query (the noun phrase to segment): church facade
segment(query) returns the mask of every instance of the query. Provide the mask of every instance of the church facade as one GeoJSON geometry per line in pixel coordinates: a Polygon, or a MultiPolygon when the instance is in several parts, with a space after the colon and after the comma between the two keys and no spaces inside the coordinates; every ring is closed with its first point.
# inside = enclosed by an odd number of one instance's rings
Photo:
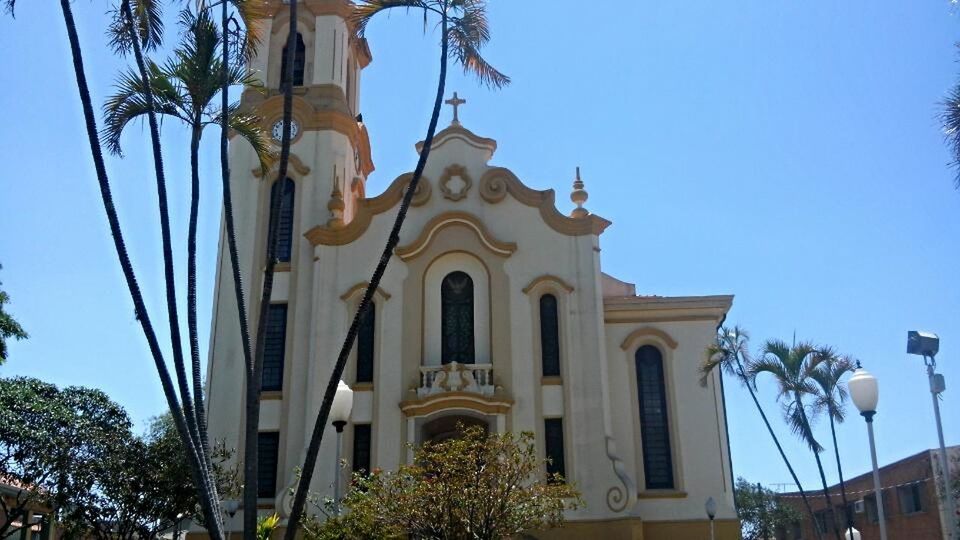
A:
{"type": "MultiPolygon", "coordinates": [[[[493,163],[497,142],[469,131],[454,115],[454,122],[437,134],[395,252],[362,327],[343,378],[355,392],[351,418],[343,433],[342,452],[350,470],[394,469],[413,458],[408,445],[455,435],[456,422],[481,425],[492,432],[534,432],[538,452],[581,491],[587,506],[569,514],[566,528],[531,534],[544,538],[700,539],[710,535],[703,503],[711,496],[717,503],[717,538],[738,538],[721,381],[715,374],[702,387],[697,368],[732,302],[732,296],[665,297],[637,295],[635,286],[602,272],[600,240],[610,222],[586,209],[587,190],[577,172],[570,193],[573,211],[560,212],[554,191],[532,189],[507,168],[493,163]]],[[[374,169],[366,129],[358,118],[361,72],[372,60],[367,44],[353,37],[347,22],[351,7],[346,0],[307,0],[299,6],[297,51],[285,51],[289,21],[286,4],[271,0],[272,16],[259,21],[264,38],[253,65],[268,91],[243,93],[243,106],[256,108],[279,140],[282,114],[281,68],[294,61],[295,79],[291,155],[288,177],[277,182],[276,171],[261,175],[252,148],[237,140],[230,155],[239,251],[251,318],[258,312],[271,198],[285,198],[279,222],[279,261],[268,316],[259,439],[261,512],[286,515],[297,474],[335,357],[391,227],[410,173],[401,174],[376,197],[365,192],[366,178],[374,169]]],[[[227,246],[221,233],[208,372],[209,436],[242,449],[244,365],[227,246]]],[[[327,427],[312,490],[333,495],[336,433],[327,427]]]]}

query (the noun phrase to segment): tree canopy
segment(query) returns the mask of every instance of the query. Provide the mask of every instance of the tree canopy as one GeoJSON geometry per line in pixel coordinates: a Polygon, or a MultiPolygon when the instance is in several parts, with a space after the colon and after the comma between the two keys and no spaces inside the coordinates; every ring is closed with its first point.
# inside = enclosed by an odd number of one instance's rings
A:
{"type": "Polygon", "coordinates": [[[527,531],[551,528],[563,525],[565,510],[579,508],[583,503],[577,490],[557,475],[547,476],[542,467],[544,460],[538,459],[531,432],[487,435],[479,426],[461,427],[462,436],[440,442],[428,442],[415,449],[413,464],[401,466],[397,472],[374,471],[371,475],[355,474],[353,486],[342,502],[344,512],[338,518],[335,501],[314,499],[315,508],[328,519],[322,522],[316,515],[304,523],[305,536],[311,540],[324,540],[338,538],[403,538],[408,537],[431,539],[498,539],[511,537],[527,531]]]}
{"type": "MultiPolygon", "coordinates": [[[[26,339],[28,335],[19,323],[6,310],[4,305],[10,303],[10,296],[0,288],[0,366],[4,363],[8,357],[7,340],[12,338],[19,340],[26,339]]],[[[3,265],[0,265],[1,270],[3,265]]],[[[0,282],[1,287],[3,282],[0,282]]]]}
{"type": "Polygon", "coordinates": [[[787,529],[801,520],[801,515],[796,509],[779,501],[776,493],[757,484],[752,484],[742,477],[738,477],[735,487],[735,499],[739,517],[741,521],[741,532],[744,540],[758,540],[762,538],[775,538],[778,530],[787,529]]]}

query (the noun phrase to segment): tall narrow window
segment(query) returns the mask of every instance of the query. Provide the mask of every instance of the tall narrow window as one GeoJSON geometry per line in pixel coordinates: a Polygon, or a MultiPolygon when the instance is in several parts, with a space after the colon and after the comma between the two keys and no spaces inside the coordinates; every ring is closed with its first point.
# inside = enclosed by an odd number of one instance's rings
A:
{"type": "Polygon", "coordinates": [[[540,310],[540,332],[542,371],[542,376],[560,376],[560,358],[558,312],[557,299],[552,293],[541,296],[539,304],[540,310]]]}
{"type": "MultiPolygon", "coordinates": [[[[287,178],[281,182],[275,182],[271,190],[271,206],[282,191],[282,198],[277,222],[278,228],[275,255],[278,261],[289,262],[291,258],[293,235],[294,194],[295,184],[291,179],[287,178]]],[[[268,242],[271,235],[272,230],[268,230],[268,242]]]]}
{"type": "Polygon", "coordinates": [[[271,304],[268,309],[267,320],[261,389],[265,391],[274,391],[282,389],[284,365],[286,336],[287,304],[271,304]]]}
{"type": "Polygon", "coordinates": [[[258,434],[258,481],[257,496],[260,498],[274,498],[277,490],[277,474],[279,450],[279,432],[262,432],[258,434]]]}
{"type": "Polygon", "coordinates": [[[558,418],[553,418],[549,419],[545,419],[545,444],[546,456],[549,460],[546,467],[548,475],[558,474],[565,477],[564,445],[562,419],[558,418]]]}
{"type": "Polygon", "coordinates": [[[644,471],[647,489],[674,489],[673,470],[664,378],[662,353],[655,347],[647,345],[639,348],[636,353],[635,358],[644,471]]]}
{"type": "MultiPolygon", "coordinates": [[[[295,41],[295,52],[293,70],[293,86],[301,86],[304,84],[305,62],[305,45],[301,34],[298,31],[295,41]]],[[[288,56],[287,44],[285,44],[282,51],[280,78],[280,88],[283,89],[286,75],[288,56]]]]}
{"type": "Polygon", "coordinates": [[[371,450],[371,424],[354,424],[353,439],[353,452],[352,469],[354,473],[366,473],[370,472],[371,450]]]}
{"type": "Polygon", "coordinates": [[[375,343],[375,305],[372,301],[361,316],[360,325],[357,338],[357,357],[356,382],[373,382],[374,347],[375,343]]]}
{"type": "Polygon", "coordinates": [[[447,275],[443,280],[441,286],[441,334],[442,340],[441,355],[442,363],[446,364],[454,361],[460,363],[475,363],[474,334],[474,314],[473,281],[469,275],[461,271],[456,271],[447,275]]]}

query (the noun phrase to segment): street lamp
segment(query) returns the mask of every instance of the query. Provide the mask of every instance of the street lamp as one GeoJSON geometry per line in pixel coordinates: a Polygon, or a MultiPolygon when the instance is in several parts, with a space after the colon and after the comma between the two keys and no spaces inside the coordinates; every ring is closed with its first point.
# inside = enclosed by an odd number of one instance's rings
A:
{"type": "Polygon", "coordinates": [[[942,374],[935,373],[936,363],[935,357],[939,349],[939,339],[937,335],[929,332],[915,331],[908,331],[907,353],[922,356],[926,366],[930,389],[932,395],[935,418],[939,441],[939,458],[942,474],[944,492],[946,496],[946,506],[947,514],[951,517],[949,526],[954,538],[960,538],[960,530],[957,531],[955,502],[950,489],[950,478],[948,461],[944,441],[939,404],[939,394],[945,390],[945,380],[942,374]]]}
{"type": "Polygon", "coordinates": [[[862,367],[858,362],[856,371],[848,382],[848,386],[851,398],[857,408],[865,419],[867,424],[871,456],[873,468],[873,480],[880,531],[881,540],[887,540],[884,510],[877,461],[873,428],[873,418],[876,412],[879,394],[877,379],[862,367]]]}
{"type": "MultiPolygon", "coordinates": [[[[232,520],[240,508],[240,502],[235,499],[229,499],[223,501],[222,506],[224,511],[232,520]]],[[[232,535],[232,524],[231,522],[230,529],[228,532],[228,540],[232,535]]]]}
{"type": "Polygon", "coordinates": [[[340,495],[341,473],[340,469],[342,438],[342,433],[351,413],[353,401],[353,390],[342,380],[340,380],[331,406],[330,415],[331,422],[337,432],[336,441],[335,482],[334,501],[336,510],[339,515],[340,509],[340,495]]]}
{"type": "Polygon", "coordinates": [[[710,540],[714,540],[715,536],[714,529],[714,521],[716,514],[717,510],[717,506],[716,502],[712,496],[706,500],[705,506],[705,510],[710,522],[710,540]]]}

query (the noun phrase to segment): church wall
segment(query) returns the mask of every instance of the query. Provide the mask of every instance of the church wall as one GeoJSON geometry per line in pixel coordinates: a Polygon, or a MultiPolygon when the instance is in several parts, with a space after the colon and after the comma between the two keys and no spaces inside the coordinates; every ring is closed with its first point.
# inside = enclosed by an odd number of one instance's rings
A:
{"type": "Polygon", "coordinates": [[[692,519],[702,517],[704,500],[712,496],[719,504],[718,518],[735,518],[727,454],[722,405],[717,380],[710,379],[707,387],[700,387],[698,369],[706,347],[713,337],[716,321],[643,322],[620,324],[607,323],[607,348],[610,358],[611,402],[615,404],[614,429],[630,473],[636,481],[640,494],[638,506],[641,515],[655,515],[659,519],[692,519]],[[634,358],[635,350],[644,345],[653,345],[663,353],[668,412],[676,489],[671,491],[645,489],[634,358]],[[628,336],[639,328],[648,328],[661,331],[674,341],[674,345],[652,333],[628,342],[626,350],[622,347],[628,336]]]}

